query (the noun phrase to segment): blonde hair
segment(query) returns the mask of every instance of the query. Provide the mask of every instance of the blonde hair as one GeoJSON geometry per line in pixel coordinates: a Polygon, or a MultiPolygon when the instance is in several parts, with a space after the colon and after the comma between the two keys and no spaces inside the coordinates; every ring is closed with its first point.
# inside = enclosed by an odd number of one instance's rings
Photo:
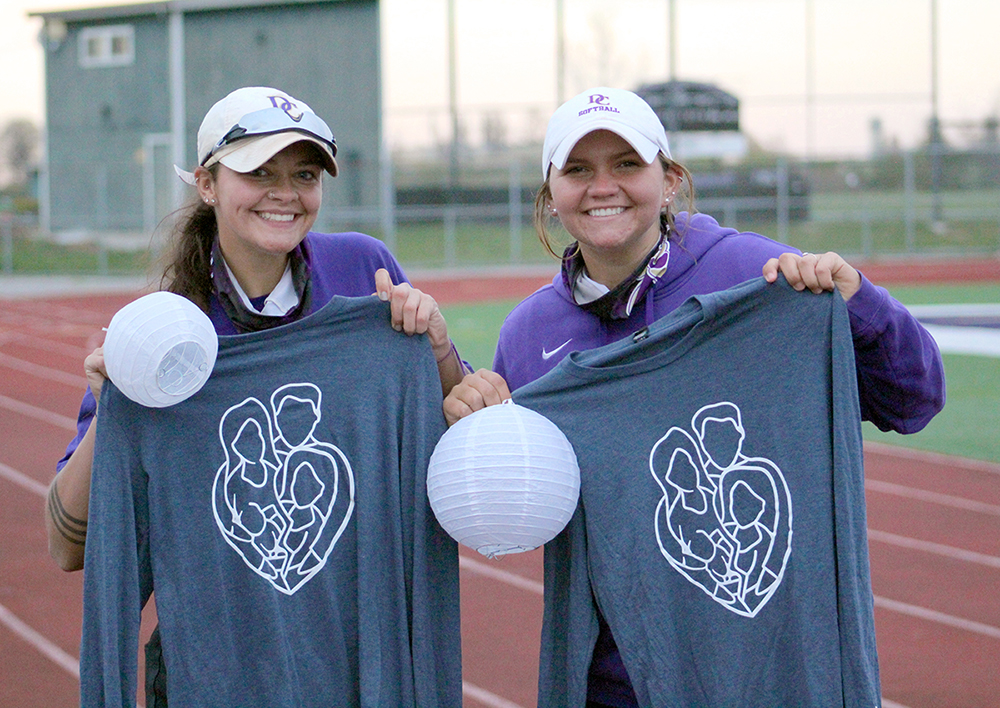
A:
{"type": "MultiPolygon", "coordinates": [[[[681,184],[677,196],[661,214],[661,233],[669,233],[674,230],[675,214],[681,211],[694,212],[694,187],[691,174],[686,167],[660,153],[659,160],[665,173],[671,170],[677,170],[681,176],[681,184]]],[[[552,235],[548,228],[549,221],[555,217],[550,210],[551,197],[550,178],[548,176],[536,194],[534,209],[533,222],[536,234],[546,251],[556,259],[563,259],[562,253],[556,251],[552,244],[552,235]]],[[[679,234],[678,242],[683,241],[683,234],[679,234]]]]}

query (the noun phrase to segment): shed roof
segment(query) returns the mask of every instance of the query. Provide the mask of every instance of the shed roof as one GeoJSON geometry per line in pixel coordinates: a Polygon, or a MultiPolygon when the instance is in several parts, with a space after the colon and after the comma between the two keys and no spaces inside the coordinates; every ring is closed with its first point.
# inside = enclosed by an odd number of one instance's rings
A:
{"type": "Polygon", "coordinates": [[[174,12],[191,12],[253,8],[271,6],[317,4],[342,2],[346,0],[162,0],[158,2],[148,2],[122,5],[100,6],[62,10],[44,10],[28,12],[28,16],[74,22],[166,14],[174,12]]]}

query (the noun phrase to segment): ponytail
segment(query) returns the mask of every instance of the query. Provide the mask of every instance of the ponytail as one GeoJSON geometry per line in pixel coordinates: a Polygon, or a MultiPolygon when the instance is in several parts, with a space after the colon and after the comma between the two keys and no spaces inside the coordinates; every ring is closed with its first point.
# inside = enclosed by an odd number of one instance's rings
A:
{"type": "Polygon", "coordinates": [[[212,251],[217,232],[217,225],[214,208],[199,201],[187,208],[187,214],[182,214],[172,236],[172,242],[166,253],[166,263],[160,283],[161,289],[187,297],[207,313],[214,287],[211,274],[212,251]]]}

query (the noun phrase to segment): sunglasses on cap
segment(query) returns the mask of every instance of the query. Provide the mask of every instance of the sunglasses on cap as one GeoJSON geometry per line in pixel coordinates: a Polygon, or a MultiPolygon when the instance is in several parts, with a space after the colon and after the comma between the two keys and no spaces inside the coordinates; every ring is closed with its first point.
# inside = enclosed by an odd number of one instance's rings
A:
{"type": "Polygon", "coordinates": [[[334,158],[337,151],[336,142],[331,129],[320,117],[311,112],[302,112],[295,118],[281,107],[273,107],[249,113],[243,116],[216,144],[200,164],[205,165],[212,156],[223,147],[243,139],[292,131],[303,133],[319,140],[329,147],[334,158]]]}

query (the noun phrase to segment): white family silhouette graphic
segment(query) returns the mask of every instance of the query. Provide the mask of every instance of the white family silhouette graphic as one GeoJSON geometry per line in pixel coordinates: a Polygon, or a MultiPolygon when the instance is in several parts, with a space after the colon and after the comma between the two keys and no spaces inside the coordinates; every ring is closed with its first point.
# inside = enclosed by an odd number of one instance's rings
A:
{"type": "Polygon", "coordinates": [[[655,515],[655,531],[660,550],[671,566],[729,611],[752,618],[761,610],[781,583],[791,550],[792,530],[792,510],[790,494],[780,468],[769,459],[743,455],[743,444],[746,436],[739,407],[731,402],[720,402],[702,407],[693,417],[690,431],[674,426],[653,446],[649,459],[650,471],[663,493],[655,515]]]}
{"type": "Polygon", "coordinates": [[[226,459],[217,472],[213,488],[213,511],[219,528],[227,542],[241,555],[247,565],[281,592],[291,596],[324,567],[331,552],[346,527],[354,508],[354,477],[349,461],[339,448],[314,436],[322,415],[322,392],[312,383],[292,383],[277,388],[270,397],[270,409],[253,396],[229,408],[220,419],[219,432],[226,459]]]}

